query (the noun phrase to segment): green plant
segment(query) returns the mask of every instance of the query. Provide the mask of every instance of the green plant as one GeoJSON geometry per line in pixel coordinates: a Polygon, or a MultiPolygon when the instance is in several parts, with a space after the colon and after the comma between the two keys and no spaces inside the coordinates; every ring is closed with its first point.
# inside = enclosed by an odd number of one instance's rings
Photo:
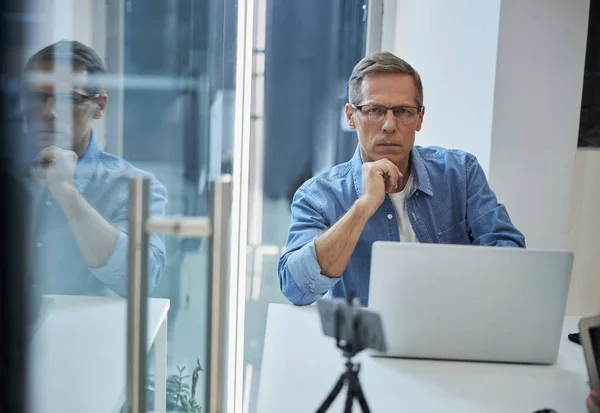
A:
{"type": "MultiPolygon", "coordinates": [[[[199,374],[203,370],[198,359],[192,375],[191,387],[186,381],[190,378],[190,375],[184,374],[186,367],[177,366],[178,373],[168,375],[166,386],[166,408],[168,412],[179,412],[202,413],[202,407],[198,405],[196,397],[199,374]]],[[[153,379],[148,379],[148,391],[154,393],[155,386],[153,379]]]]}

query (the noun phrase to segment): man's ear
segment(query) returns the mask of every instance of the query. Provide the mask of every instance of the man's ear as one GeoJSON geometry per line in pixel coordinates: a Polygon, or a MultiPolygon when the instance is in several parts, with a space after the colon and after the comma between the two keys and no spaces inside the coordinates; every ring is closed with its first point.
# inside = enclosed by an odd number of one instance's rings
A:
{"type": "Polygon", "coordinates": [[[354,112],[354,110],[351,105],[348,102],[345,106],[345,112],[348,123],[349,129],[353,130],[356,129],[353,116],[354,112]]]}
{"type": "Polygon", "coordinates": [[[416,126],[416,131],[420,131],[422,127],[423,120],[425,112],[425,107],[423,106],[420,113],[419,114],[419,119],[416,126]]]}
{"type": "Polygon", "coordinates": [[[108,96],[105,94],[101,94],[96,103],[96,109],[94,115],[94,119],[98,119],[102,118],[108,104],[108,96]]]}

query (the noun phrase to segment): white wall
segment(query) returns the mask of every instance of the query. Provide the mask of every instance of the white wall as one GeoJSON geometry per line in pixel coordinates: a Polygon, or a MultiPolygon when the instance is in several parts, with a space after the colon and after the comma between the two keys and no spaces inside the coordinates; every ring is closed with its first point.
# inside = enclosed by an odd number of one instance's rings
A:
{"type": "Polygon", "coordinates": [[[527,0],[502,0],[499,31],[489,181],[501,201],[506,204],[514,223],[526,234],[528,246],[536,248],[565,249],[568,245],[568,230],[572,180],[579,124],[589,9],[589,0],[527,0]]]}
{"type": "Polygon", "coordinates": [[[411,0],[392,0],[384,3],[384,24],[389,24],[388,12],[395,12],[393,44],[389,39],[387,30],[383,31],[384,46],[393,47],[392,51],[410,63],[420,74],[423,81],[426,112],[422,131],[418,133],[416,144],[425,146],[435,145],[466,150],[476,155],[484,170],[488,171],[490,158],[494,87],[500,5],[500,0],[429,0],[425,1],[411,0]]]}
{"type": "Polygon", "coordinates": [[[600,163],[600,149],[582,149],[577,150],[576,156],[572,190],[570,223],[569,228],[569,248],[575,252],[575,258],[569,295],[567,312],[576,315],[592,315],[600,313],[600,246],[598,240],[600,232],[600,163]]]}

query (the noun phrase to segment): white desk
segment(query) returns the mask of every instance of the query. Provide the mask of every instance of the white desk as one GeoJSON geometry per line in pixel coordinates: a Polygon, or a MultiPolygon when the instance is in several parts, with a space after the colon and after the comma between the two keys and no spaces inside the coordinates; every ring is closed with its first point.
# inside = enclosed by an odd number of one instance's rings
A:
{"type": "MultiPolygon", "coordinates": [[[[360,380],[372,412],[512,413],[529,413],[544,407],[551,407],[562,413],[586,413],[585,399],[589,391],[582,347],[568,341],[566,333],[577,331],[577,318],[567,317],[564,326],[559,358],[556,365],[548,366],[374,358],[363,352],[355,358],[361,362],[360,380]]],[[[314,412],[330,391],[344,368],[344,360],[333,339],[323,336],[316,307],[299,307],[272,303],[269,308],[259,390],[258,413],[275,413],[314,412]]],[[[346,396],[345,387],[329,411],[341,413],[346,396]]],[[[360,412],[359,405],[355,403],[353,412],[360,412]]]]}
{"type": "MultiPolygon", "coordinates": [[[[117,297],[50,296],[56,300],[54,307],[40,326],[31,342],[30,355],[30,392],[31,410],[36,412],[61,413],[103,413],[119,411],[125,401],[126,383],[126,345],[127,303],[125,299],[117,297]]],[[[170,301],[166,299],[150,299],[148,303],[148,349],[154,344],[156,384],[155,411],[165,411],[166,395],[166,369],[167,317],[170,301]]]]}

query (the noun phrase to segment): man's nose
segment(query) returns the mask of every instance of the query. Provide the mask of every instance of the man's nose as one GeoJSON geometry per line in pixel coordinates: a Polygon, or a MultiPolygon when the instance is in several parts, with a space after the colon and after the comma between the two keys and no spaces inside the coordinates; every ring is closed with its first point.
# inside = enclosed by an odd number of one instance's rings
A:
{"type": "Polygon", "coordinates": [[[393,114],[393,111],[388,109],[385,116],[383,120],[382,129],[385,133],[394,133],[396,130],[396,122],[395,118],[393,114]]]}
{"type": "Polygon", "coordinates": [[[57,116],[56,106],[54,97],[47,97],[43,109],[43,117],[47,119],[55,119],[57,116]]]}

